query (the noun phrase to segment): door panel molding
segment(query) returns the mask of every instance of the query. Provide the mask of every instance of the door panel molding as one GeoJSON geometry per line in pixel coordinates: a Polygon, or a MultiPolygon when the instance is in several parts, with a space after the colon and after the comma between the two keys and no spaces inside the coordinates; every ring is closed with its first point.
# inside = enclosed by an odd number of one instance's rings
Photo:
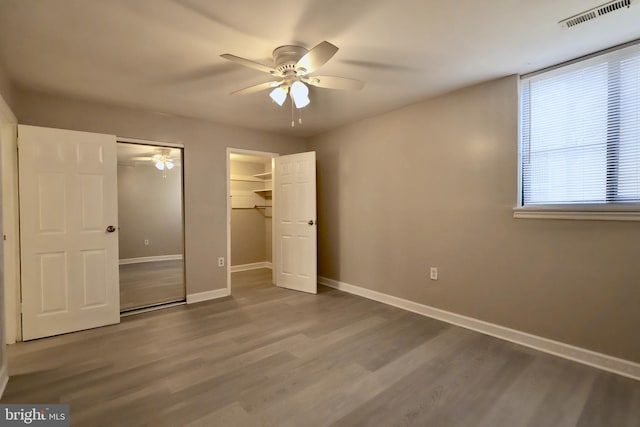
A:
{"type": "Polygon", "coordinates": [[[119,322],[118,245],[117,234],[104,231],[107,224],[117,224],[116,136],[19,125],[19,161],[23,340],[27,340],[101,326],[119,322]]]}
{"type": "Polygon", "coordinates": [[[316,189],[316,152],[307,152],[279,157],[275,159],[275,169],[273,175],[274,180],[273,184],[275,237],[275,252],[278,258],[274,261],[275,269],[276,285],[281,287],[316,294],[317,290],[317,238],[316,189]]]}

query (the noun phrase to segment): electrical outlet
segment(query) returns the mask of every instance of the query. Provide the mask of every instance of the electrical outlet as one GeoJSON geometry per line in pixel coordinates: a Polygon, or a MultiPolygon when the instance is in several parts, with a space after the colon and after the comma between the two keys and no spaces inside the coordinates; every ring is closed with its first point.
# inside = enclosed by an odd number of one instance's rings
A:
{"type": "Polygon", "coordinates": [[[430,279],[433,280],[438,280],[438,268],[436,267],[431,267],[430,270],[430,279]]]}
{"type": "Polygon", "coordinates": [[[218,260],[218,267],[224,267],[225,263],[224,257],[219,257],[218,260]]]}
{"type": "Polygon", "coordinates": [[[144,244],[145,246],[149,246],[150,242],[149,239],[144,239],[144,244]]]}

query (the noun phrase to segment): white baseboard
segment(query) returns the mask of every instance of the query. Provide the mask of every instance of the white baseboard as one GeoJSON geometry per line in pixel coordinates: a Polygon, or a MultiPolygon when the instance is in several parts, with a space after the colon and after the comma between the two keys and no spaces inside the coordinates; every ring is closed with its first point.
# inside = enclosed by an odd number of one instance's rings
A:
{"type": "Polygon", "coordinates": [[[4,364],[0,369],[0,398],[1,398],[3,394],[9,379],[6,364],[4,364]]]}
{"type": "Polygon", "coordinates": [[[184,255],[180,254],[175,254],[173,255],[165,255],[144,257],[123,259],[119,259],[119,265],[123,265],[140,263],[153,262],[163,261],[182,260],[184,255]]]}
{"type": "Polygon", "coordinates": [[[622,359],[538,336],[447,311],[361,287],[319,276],[318,283],[343,291],[393,306],[478,332],[548,353],[640,381],[640,364],[628,360],[622,359]]]}
{"type": "Polygon", "coordinates": [[[238,265],[230,266],[232,267],[230,269],[232,273],[236,272],[252,270],[265,268],[272,269],[272,263],[270,262],[256,262],[258,263],[254,263],[238,265]]]}
{"type": "Polygon", "coordinates": [[[187,304],[191,304],[225,297],[229,295],[229,291],[226,287],[222,289],[219,289],[197,293],[187,295],[186,300],[187,304]]]}

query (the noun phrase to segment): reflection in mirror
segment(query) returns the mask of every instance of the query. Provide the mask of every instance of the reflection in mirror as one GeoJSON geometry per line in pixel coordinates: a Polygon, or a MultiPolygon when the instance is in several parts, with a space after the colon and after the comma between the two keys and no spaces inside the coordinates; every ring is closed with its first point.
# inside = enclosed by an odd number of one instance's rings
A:
{"type": "Polygon", "coordinates": [[[182,149],[119,142],[117,147],[118,159],[118,200],[120,293],[121,311],[125,311],[185,300],[182,177],[182,149]]]}

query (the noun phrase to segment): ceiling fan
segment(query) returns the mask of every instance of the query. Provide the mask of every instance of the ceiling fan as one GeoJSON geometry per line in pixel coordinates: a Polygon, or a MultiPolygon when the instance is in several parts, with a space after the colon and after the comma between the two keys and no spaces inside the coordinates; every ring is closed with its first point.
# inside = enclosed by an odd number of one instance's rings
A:
{"type": "Polygon", "coordinates": [[[134,161],[151,162],[158,170],[163,171],[163,177],[166,177],[166,171],[171,169],[175,166],[176,160],[172,159],[170,149],[160,149],[159,152],[154,153],[150,153],[150,155],[143,156],[131,157],[130,160],[134,161]]]}
{"type": "Polygon", "coordinates": [[[301,46],[291,45],[280,46],[273,51],[273,67],[230,54],[223,54],[221,57],[241,65],[270,74],[277,79],[235,91],[230,94],[249,94],[268,89],[272,89],[270,96],[281,107],[289,94],[297,109],[301,109],[310,103],[308,95],[309,91],[307,85],[321,88],[347,90],[358,90],[364,88],[364,82],[349,78],[330,76],[311,76],[315,71],[330,60],[338,50],[336,46],[326,41],[324,41],[309,50],[301,46]]]}

